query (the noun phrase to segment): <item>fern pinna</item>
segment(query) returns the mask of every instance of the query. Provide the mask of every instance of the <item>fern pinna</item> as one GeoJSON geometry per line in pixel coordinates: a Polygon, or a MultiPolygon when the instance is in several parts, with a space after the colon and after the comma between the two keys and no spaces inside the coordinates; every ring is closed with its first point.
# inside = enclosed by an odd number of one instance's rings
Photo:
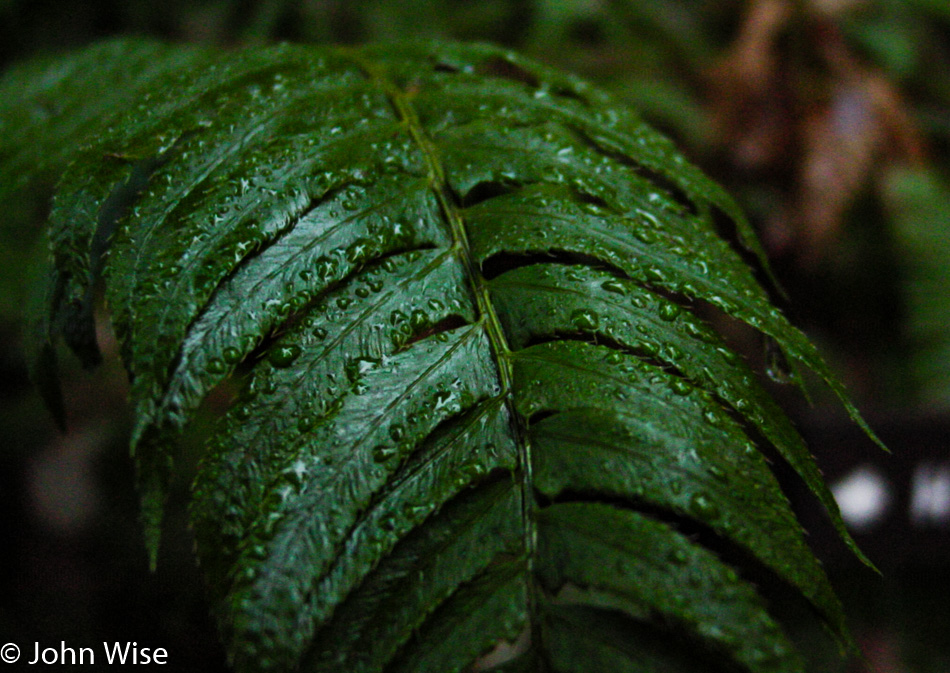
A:
{"type": "Polygon", "coordinates": [[[801,670],[803,664],[734,560],[766,569],[802,594],[834,633],[848,642],[841,609],[760,449],[769,444],[799,473],[848,539],[837,509],[801,439],[746,365],[694,311],[703,304],[749,324],[777,346],[796,380],[808,368],[826,381],[861,422],[811,344],[775,309],[739,253],[716,233],[727,220],[744,246],[765,266],[756,239],[732,200],[630,111],[584,83],[493,47],[434,44],[338,49],[284,46],[228,52],[116,40],[68,57],[18,66],[0,84],[0,178],[8,196],[34,176],[59,176],[49,224],[52,258],[34,358],[37,380],[51,382],[55,340],[61,336],[89,363],[97,359],[91,310],[100,280],[132,385],[133,439],[149,547],[154,556],[164,496],[174,469],[176,440],[208,392],[238,374],[243,388],[210,440],[193,487],[192,520],[216,615],[237,671],[506,671],[801,670]]]}

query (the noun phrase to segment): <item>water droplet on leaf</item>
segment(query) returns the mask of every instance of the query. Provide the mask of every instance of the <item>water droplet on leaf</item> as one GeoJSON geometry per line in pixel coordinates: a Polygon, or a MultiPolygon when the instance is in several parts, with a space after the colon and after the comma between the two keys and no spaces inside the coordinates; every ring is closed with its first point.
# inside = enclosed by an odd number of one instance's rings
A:
{"type": "Polygon", "coordinates": [[[301,346],[296,345],[285,345],[274,348],[269,354],[268,359],[274,368],[285,368],[291,366],[292,364],[302,352],[301,346]]]}
{"type": "Polygon", "coordinates": [[[708,520],[717,518],[720,513],[719,508],[709,496],[698,492],[691,497],[689,507],[691,512],[699,518],[708,520]]]}
{"type": "Polygon", "coordinates": [[[232,347],[228,347],[223,350],[223,358],[225,362],[232,365],[237,363],[241,358],[241,352],[238,348],[232,347]]]}
{"type": "Polygon", "coordinates": [[[670,321],[674,320],[681,312],[681,308],[675,304],[671,303],[663,303],[658,310],[658,314],[663,320],[670,321]]]}
{"type": "Polygon", "coordinates": [[[623,283],[619,280],[606,280],[601,285],[602,289],[606,290],[606,291],[622,295],[626,295],[626,289],[623,283]]]}
{"type": "Polygon", "coordinates": [[[385,445],[379,445],[373,449],[373,459],[378,463],[386,462],[397,455],[398,451],[396,447],[385,445]]]}
{"type": "Polygon", "coordinates": [[[221,374],[227,371],[227,367],[224,361],[218,358],[213,358],[206,364],[206,369],[209,373],[214,374],[221,374]]]}
{"type": "Polygon", "coordinates": [[[597,313],[588,309],[576,309],[571,315],[571,322],[575,328],[583,330],[589,330],[596,329],[599,324],[599,317],[597,313]]]}
{"type": "Polygon", "coordinates": [[[674,378],[671,382],[670,386],[674,393],[681,395],[688,395],[693,389],[692,384],[685,380],[678,378],[674,378]]]}

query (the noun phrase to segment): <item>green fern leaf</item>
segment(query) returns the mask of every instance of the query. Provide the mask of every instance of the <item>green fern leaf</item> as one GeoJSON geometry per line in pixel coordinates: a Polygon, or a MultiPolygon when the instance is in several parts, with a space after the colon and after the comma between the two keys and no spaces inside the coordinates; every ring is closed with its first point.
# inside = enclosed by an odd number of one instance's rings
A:
{"type": "Polygon", "coordinates": [[[852,548],[837,509],[800,437],[751,371],[692,310],[700,301],[750,325],[775,342],[795,373],[810,368],[833,387],[857,422],[864,424],[811,344],[773,306],[741,256],[716,234],[713,217],[730,217],[743,244],[765,262],[754,236],[732,200],[628,110],[582,82],[490,46],[410,45],[358,49],[262,48],[226,53],[123,40],[93,47],[69,58],[19,66],[0,81],[0,174],[6,199],[33,179],[60,174],[50,218],[50,280],[36,355],[38,380],[49,381],[54,341],[61,335],[89,363],[97,360],[92,318],[93,290],[101,280],[132,386],[133,439],[152,558],[179,436],[208,392],[243,366],[245,386],[211,437],[194,485],[192,513],[199,553],[225,640],[237,670],[379,671],[706,670],[710,662],[730,661],[752,672],[801,670],[801,663],[752,585],[702,542],[718,539],[801,592],[837,636],[848,641],[841,608],[754,439],[774,446],[817,495],[852,548]]]}

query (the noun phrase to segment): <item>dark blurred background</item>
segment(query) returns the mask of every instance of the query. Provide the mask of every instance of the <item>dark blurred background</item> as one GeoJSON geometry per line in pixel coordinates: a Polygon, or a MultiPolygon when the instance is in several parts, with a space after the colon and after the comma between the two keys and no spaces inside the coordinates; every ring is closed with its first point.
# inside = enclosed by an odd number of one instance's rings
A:
{"type": "MultiPolygon", "coordinates": [[[[316,43],[353,43],[434,37],[495,42],[582,75],[630,103],[740,200],[758,230],[789,299],[776,299],[821,349],[893,453],[881,453],[847,420],[834,400],[817,385],[809,405],[796,390],[772,386],[818,456],[856,537],[881,570],[881,577],[859,565],[834,538],[823,514],[790,476],[787,487],[850,615],[866,661],[840,664],[827,638],[790,614],[790,628],[805,645],[817,671],[950,672],[950,78],[950,2],[943,0],[332,0],[0,0],[0,68],[34,55],[56,53],[121,33],[230,46],[279,40],[316,43]]],[[[186,526],[187,478],[177,485],[156,574],[149,573],[137,521],[132,469],[127,453],[128,415],[124,374],[113,356],[99,371],[85,372],[67,358],[63,376],[70,430],[59,434],[26,378],[20,313],[47,205],[45,194],[23,196],[0,226],[0,504],[0,642],[97,647],[102,640],[134,640],[144,647],[167,647],[171,670],[218,670],[224,661],[208,616],[186,526]]],[[[741,331],[734,340],[749,360],[764,360],[762,343],[741,331]]]]}

